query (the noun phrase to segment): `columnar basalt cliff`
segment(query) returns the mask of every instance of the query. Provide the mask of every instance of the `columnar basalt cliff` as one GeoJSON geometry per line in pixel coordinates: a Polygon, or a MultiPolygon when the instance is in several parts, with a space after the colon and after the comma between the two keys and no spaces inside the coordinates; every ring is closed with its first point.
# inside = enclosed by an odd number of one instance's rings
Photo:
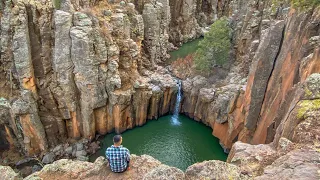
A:
{"type": "MultiPolygon", "coordinates": [[[[312,74],[302,83],[293,88],[295,100],[290,103],[291,111],[286,114],[286,120],[282,121],[277,130],[274,141],[270,144],[266,144],[252,145],[241,142],[236,142],[233,146],[229,155],[227,162],[215,161],[206,161],[189,166],[185,172],[173,167],[161,164],[158,160],[146,155],[138,156],[132,155],[130,165],[132,168],[124,173],[112,173],[110,170],[104,157],[100,157],[93,163],[63,159],[57,161],[44,167],[41,171],[34,173],[24,179],[108,179],[174,179],[188,180],[209,179],[279,179],[283,178],[300,179],[319,179],[320,158],[319,145],[320,141],[319,137],[320,133],[319,127],[320,89],[320,74],[312,74]]],[[[23,179],[18,175],[10,167],[0,166],[0,173],[5,174],[4,179],[23,179]]]]}
{"type": "Polygon", "coordinates": [[[59,8],[54,6],[50,1],[39,2],[19,0],[2,2],[1,21],[1,58],[2,68],[1,73],[2,83],[1,94],[3,98],[1,106],[2,113],[1,130],[3,144],[3,149],[20,145],[25,151],[29,155],[46,151],[49,147],[53,147],[69,138],[77,139],[82,137],[93,140],[97,132],[103,135],[111,131],[122,132],[133,127],[143,125],[147,119],[154,119],[173,111],[177,89],[177,82],[166,69],[156,65],[167,57],[167,47],[168,39],[166,33],[169,22],[169,13],[165,18],[159,11],[166,11],[160,2],[156,8],[146,3],[143,14],[138,14],[133,3],[96,1],[94,2],[62,1],[59,8]],[[156,73],[148,70],[150,64],[156,73]],[[159,34],[155,29],[164,29],[159,34]],[[155,28],[153,23],[160,25],[155,28]],[[166,19],[168,23],[163,24],[166,19]],[[145,54],[150,55],[148,59],[145,54]]]}
{"type": "MultiPolygon", "coordinates": [[[[153,20],[153,23],[145,23],[145,25],[149,27],[149,34],[154,30],[163,35],[162,38],[169,39],[170,43],[177,46],[184,42],[197,38],[201,36],[206,32],[206,28],[214,22],[218,18],[224,16],[228,16],[229,14],[230,1],[222,0],[223,1],[211,0],[177,0],[173,1],[167,0],[134,0],[137,10],[145,15],[150,15],[147,19],[149,21],[156,18],[162,20],[158,22],[153,20]],[[160,27],[160,31],[156,28],[160,27]],[[158,24],[153,24],[157,22],[158,24]]],[[[232,2],[232,6],[237,4],[237,2],[232,2]]],[[[161,44],[162,47],[166,48],[168,47],[162,46],[166,44],[161,44]]],[[[153,44],[153,46],[157,45],[158,44],[153,44]]],[[[152,40],[155,42],[155,39],[152,40]]]]}
{"type": "MultiPolygon", "coordinates": [[[[286,169],[280,164],[288,159],[288,164],[296,165],[293,159],[305,153],[318,158],[318,110],[319,78],[320,66],[320,7],[316,7],[302,10],[284,4],[274,7],[271,0],[262,1],[192,0],[125,0],[64,0],[58,1],[6,0],[0,2],[0,97],[0,150],[21,149],[23,153],[29,156],[42,153],[66,141],[83,138],[91,140],[98,134],[104,135],[113,131],[120,132],[145,124],[148,119],[156,119],[174,110],[177,90],[177,81],[168,69],[158,65],[168,59],[168,51],[183,43],[203,35],[207,30],[207,26],[223,15],[229,17],[233,32],[232,36],[231,65],[227,75],[223,75],[212,83],[212,79],[198,76],[183,80],[182,85],[183,96],[180,112],[211,127],[214,135],[220,139],[220,143],[226,151],[231,150],[228,161],[240,167],[223,164],[208,162],[197,164],[184,173],[156,162],[147,170],[143,169],[143,177],[148,178],[157,178],[164,172],[172,172],[181,179],[217,178],[226,176],[214,176],[207,168],[229,172],[236,178],[246,178],[245,173],[265,179],[282,173],[276,168],[286,169]],[[307,147],[299,150],[305,143],[307,147]]],[[[304,158],[302,166],[311,170],[310,179],[315,177],[318,159],[304,158]]],[[[35,175],[44,178],[52,173],[50,167],[35,175]]],[[[60,161],[55,164],[61,166],[74,163],[82,167],[82,162],[60,161]]],[[[136,157],[137,162],[148,161],[140,157],[136,157]]],[[[91,163],[83,163],[85,167],[96,166],[91,163]]],[[[113,178],[113,174],[101,174],[109,177],[113,178]]],[[[90,176],[91,171],[83,177],[90,176]]]]}
{"type": "Polygon", "coordinates": [[[218,17],[227,14],[228,2],[204,1],[183,1],[171,2],[167,0],[141,1],[79,1],[64,0],[60,1],[46,1],[42,2],[23,0],[13,1],[9,0],[1,2],[1,62],[2,66],[1,75],[1,95],[6,105],[1,106],[6,117],[1,126],[1,133],[5,135],[3,139],[5,150],[9,147],[20,146],[30,155],[46,151],[49,147],[53,147],[69,138],[75,139],[82,138],[93,139],[97,133],[104,134],[114,131],[121,132],[139,125],[143,125],[147,119],[154,119],[172,111],[174,106],[177,87],[176,81],[166,69],[156,65],[168,58],[168,50],[179,44],[203,35],[204,29],[218,17]]]}

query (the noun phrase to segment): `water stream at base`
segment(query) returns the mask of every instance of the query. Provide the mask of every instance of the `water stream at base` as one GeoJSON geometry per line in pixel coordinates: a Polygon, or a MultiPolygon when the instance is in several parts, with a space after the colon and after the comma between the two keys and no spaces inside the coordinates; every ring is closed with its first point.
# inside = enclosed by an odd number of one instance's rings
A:
{"type": "Polygon", "coordinates": [[[180,110],[180,105],[182,96],[181,89],[182,83],[181,85],[181,80],[178,80],[178,90],[176,100],[174,111],[174,112],[171,118],[171,121],[173,125],[180,125],[181,123],[178,118],[180,110]]]}

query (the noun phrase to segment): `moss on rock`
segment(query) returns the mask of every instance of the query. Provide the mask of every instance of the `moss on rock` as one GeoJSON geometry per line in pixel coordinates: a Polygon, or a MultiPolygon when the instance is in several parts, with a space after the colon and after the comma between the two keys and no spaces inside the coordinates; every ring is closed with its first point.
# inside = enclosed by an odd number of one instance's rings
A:
{"type": "Polygon", "coordinates": [[[317,99],[313,100],[303,100],[298,103],[298,105],[300,108],[299,107],[298,112],[297,116],[299,119],[304,118],[307,112],[316,110],[320,109],[320,99],[317,99]]]}

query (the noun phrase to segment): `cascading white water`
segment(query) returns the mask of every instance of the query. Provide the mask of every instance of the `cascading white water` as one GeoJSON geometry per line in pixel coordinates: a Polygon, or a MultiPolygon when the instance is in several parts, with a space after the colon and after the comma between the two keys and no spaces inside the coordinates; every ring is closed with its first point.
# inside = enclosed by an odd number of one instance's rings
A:
{"type": "Polygon", "coordinates": [[[180,110],[180,104],[182,96],[181,89],[181,82],[182,81],[178,80],[178,90],[176,100],[174,111],[173,115],[171,119],[172,124],[176,125],[180,125],[181,124],[178,118],[180,110]]]}

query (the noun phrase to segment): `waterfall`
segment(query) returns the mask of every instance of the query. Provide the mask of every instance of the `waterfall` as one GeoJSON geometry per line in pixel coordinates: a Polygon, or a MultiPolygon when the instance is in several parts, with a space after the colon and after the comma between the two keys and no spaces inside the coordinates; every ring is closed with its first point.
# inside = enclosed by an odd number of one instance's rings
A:
{"type": "Polygon", "coordinates": [[[181,82],[182,81],[178,80],[178,90],[176,100],[173,116],[172,115],[171,121],[173,125],[180,125],[181,123],[178,118],[180,110],[180,104],[182,96],[181,89],[181,82]]]}

